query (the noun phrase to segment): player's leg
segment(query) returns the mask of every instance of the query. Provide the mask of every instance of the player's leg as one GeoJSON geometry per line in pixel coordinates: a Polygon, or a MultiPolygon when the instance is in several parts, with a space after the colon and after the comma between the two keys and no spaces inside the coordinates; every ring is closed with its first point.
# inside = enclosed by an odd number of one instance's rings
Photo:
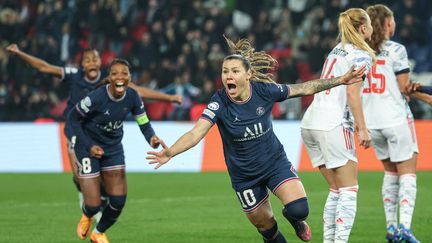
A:
{"type": "Polygon", "coordinates": [[[395,132],[394,129],[371,129],[370,132],[372,140],[372,145],[377,158],[382,162],[384,169],[384,175],[382,185],[382,197],[384,209],[386,220],[386,238],[388,242],[394,242],[398,236],[397,227],[398,227],[397,218],[397,209],[399,185],[399,178],[395,164],[390,162],[390,146],[398,141],[397,137],[394,137],[395,132]]]}
{"type": "Polygon", "coordinates": [[[396,164],[397,169],[399,174],[399,209],[400,222],[399,231],[400,239],[409,242],[418,242],[414,236],[411,231],[411,223],[415,205],[417,188],[416,179],[416,167],[417,155],[418,154],[414,153],[413,157],[409,160],[402,162],[396,164]]]}
{"type": "Polygon", "coordinates": [[[335,175],[334,179],[338,187],[339,194],[339,198],[337,207],[336,212],[336,221],[335,242],[348,242],[349,236],[353,226],[356,214],[357,208],[357,194],[358,190],[357,169],[357,163],[353,161],[349,160],[346,165],[336,168],[332,169],[335,175]]]}
{"type": "Polygon", "coordinates": [[[389,144],[390,161],[395,164],[399,177],[399,189],[398,194],[400,226],[399,238],[408,242],[417,242],[410,229],[416,198],[417,185],[416,184],[416,168],[418,149],[416,138],[414,125],[411,121],[407,123],[390,129],[385,130],[387,137],[389,137],[389,141],[397,141],[389,144]]]}
{"type": "Polygon", "coordinates": [[[320,166],[319,169],[326,181],[329,186],[329,193],[326,200],[323,213],[323,243],[330,243],[334,242],[335,238],[336,222],[336,211],[339,199],[339,191],[334,178],[334,172],[328,169],[324,166],[320,166]]]}
{"type": "MultiPolygon", "coordinates": [[[[257,186],[253,188],[242,189],[238,189],[235,184],[233,185],[240,203],[247,217],[252,224],[257,228],[258,232],[262,235],[264,242],[273,243],[285,243],[286,241],[282,233],[280,232],[268,199],[269,195],[266,187],[262,185],[257,186]]],[[[236,185],[239,186],[243,186],[241,185],[236,185]]]]}
{"type": "Polygon", "coordinates": [[[274,193],[281,201],[284,205],[283,212],[284,217],[288,220],[294,229],[297,235],[301,240],[306,241],[310,241],[312,236],[310,228],[306,222],[309,212],[309,208],[307,198],[302,184],[299,179],[293,179],[283,182],[277,189],[274,193]]]}
{"type": "Polygon", "coordinates": [[[281,232],[279,231],[278,226],[273,213],[270,202],[266,199],[259,207],[252,211],[246,214],[249,220],[257,229],[259,233],[263,236],[264,242],[269,243],[283,243],[287,242],[281,232]]]}
{"type": "Polygon", "coordinates": [[[76,160],[79,183],[83,195],[84,201],[82,208],[83,214],[77,228],[78,237],[81,239],[86,239],[90,231],[92,224],[92,219],[95,214],[100,211],[101,204],[100,195],[100,171],[99,160],[95,158],[90,156],[85,147],[78,146],[74,148],[77,160],[76,160]]]}
{"type": "Polygon", "coordinates": [[[117,149],[111,149],[115,152],[104,151],[106,152],[102,162],[102,177],[108,197],[108,203],[103,210],[101,218],[91,235],[91,240],[94,242],[99,242],[98,239],[108,240],[105,233],[118,219],[126,203],[127,187],[125,168],[124,157],[122,147],[117,149]]]}
{"type": "Polygon", "coordinates": [[[398,236],[398,219],[397,215],[399,186],[399,177],[395,163],[390,162],[390,159],[381,160],[384,168],[384,174],[382,186],[382,197],[385,215],[386,221],[386,228],[387,232],[386,234],[386,238],[388,242],[395,242],[398,236]]]}
{"type": "Polygon", "coordinates": [[[326,160],[325,165],[327,169],[332,170],[334,183],[336,184],[339,195],[336,208],[335,223],[335,242],[348,242],[349,236],[354,223],[356,213],[358,184],[357,177],[357,159],[355,153],[355,148],[353,128],[340,125],[331,130],[323,132],[324,134],[324,138],[321,142],[323,156],[326,160]]]}
{"type": "MultiPolygon", "coordinates": [[[[307,151],[311,161],[314,168],[320,168],[321,172],[326,179],[331,180],[331,177],[327,176],[332,171],[326,170],[325,172],[325,161],[324,154],[326,150],[326,132],[322,131],[307,129],[301,129],[301,135],[307,151]]],[[[334,217],[335,219],[337,201],[338,197],[332,201],[328,200],[330,196],[334,196],[333,194],[329,195],[326,202],[324,208],[323,219],[323,236],[324,242],[334,242],[335,222],[334,217]]],[[[337,187],[333,185],[333,189],[337,191],[337,187]]],[[[329,182],[330,188],[332,188],[332,183],[329,182]]]]}

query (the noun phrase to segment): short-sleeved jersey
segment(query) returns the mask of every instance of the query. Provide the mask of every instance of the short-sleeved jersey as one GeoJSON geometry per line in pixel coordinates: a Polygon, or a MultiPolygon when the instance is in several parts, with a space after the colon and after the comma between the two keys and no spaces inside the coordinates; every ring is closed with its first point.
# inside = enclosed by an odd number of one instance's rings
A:
{"type": "Polygon", "coordinates": [[[116,99],[108,91],[109,84],[101,87],[90,93],[78,103],[75,106],[78,111],[83,117],[82,126],[85,133],[91,141],[105,149],[121,144],[121,140],[123,136],[123,122],[130,111],[136,118],[145,114],[144,104],[136,91],[130,88],[127,89],[125,94],[122,98],[116,99]]]}
{"type": "Polygon", "coordinates": [[[217,124],[222,139],[225,159],[233,183],[240,182],[261,176],[274,170],[281,161],[288,161],[282,145],[276,136],[273,131],[271,113],[273,104],[278,101],[282,101],[288,98],[289,92],[289,86],[285,85],[271,83],[251,82],[251,93],[249,98],[243,102],[238,102],[231,99],[224,89],[218,90],[213,96],[209,104],[202,114],[201,119],[205,119],[213,124],[217,124]]]}
{"type": "Polygon", "coordinates": [[[72,67],[64,67],[63,70],[64,75],[62,80],[68,84],[69,88],[69,97],[66,108],[64,112],[65,118],[68,113],[74,106],[77,103],[82,99],[90,92],[97,88],[100,83],[105,76],[106,78],[106,72],[102,71],[96,79],[92,81],[87,79],[83,70],[72,67]]]}
{"type": "MultiPolygon", "coordinates": [[[[347,91],[345,85],[341,85],[331,89],[314,94],[314,100],[305,113],[301,123],[302,128],[328,131],[341,124],[348,127],[352,126],[354,121],[353,117],[347,102],[347,91]]],[[[354,64],[356,69],[366,64],[367,72],[368,72],[372,64],[372,57],[365,51],[361,50],[350,44],[343,45],[339,42],[329,54],[324,64],[321,78],[332,78],[344,75],[354,64]]]]}
{"type": "Polygon", "coordinates": [[[398,83],[396,76],[403,73],[409,73],[409,63],[406,50],[403,45],[393,41],[385,41],[381,52],[377,57],[377,61],[368,75],[366,84],[363,90],[363,102],[366,124],[369,129],[380,129],[397,126],[407,122],[407,117],[412,119],[412,114],[404,95],[400,92],[398,83]]]}

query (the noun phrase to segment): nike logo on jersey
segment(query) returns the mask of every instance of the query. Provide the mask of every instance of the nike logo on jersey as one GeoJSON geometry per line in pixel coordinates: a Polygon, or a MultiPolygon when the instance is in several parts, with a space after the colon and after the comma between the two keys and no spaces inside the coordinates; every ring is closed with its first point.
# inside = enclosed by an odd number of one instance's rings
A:
{"type": "Polygon", "coordinates": [[[109,109],[108,111],[107,109],[104,113],[104,115],[110,115],[109,109]]]}

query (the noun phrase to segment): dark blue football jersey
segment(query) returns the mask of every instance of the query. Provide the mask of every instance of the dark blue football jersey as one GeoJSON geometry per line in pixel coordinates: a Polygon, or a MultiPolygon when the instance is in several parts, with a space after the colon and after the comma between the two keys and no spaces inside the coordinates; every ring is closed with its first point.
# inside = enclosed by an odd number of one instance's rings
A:
{"type": "Polygon", "coordinates": [[[246,101],[242,102],[235,101],[230,98],[225,89],[218,90],[213,96],[210,102],[200,117],[218,125],[219,131],[222,138],[225,160],[233,183],[254,179],[277,169],[277,164],[288,162],[283,146],[276,136],[273,131],[271,113],[274,102],[282,101],[288,98],[289,94],[289,87],[284,84],[267,83],[257,82],[251,82],[251,95],[246,101]]]}
{"type": "Polygon", "coordinates": [[[65,117],[74,106],[77,103],[81,100],[90,92],[97,88],[101,81],[107,76],[106,71],[102,70],[98,78],[92,81],[88,80],[85,76],[84,70],[71,67],[64,67],[64,74],[63,81],[67,83],[69,87],[69,97],[66,108],[64,112],[65,117]]]}
{"type": "MultiPolygon", "coordinates": [[[[123,122],[126,118],[129,112],[136,117],[146,116],[143,102],[136,91],[130,88],[127,89],[125,95],[119,99],[112,97],[108,90],[109,84],[101,87],[90,93],[83,99],[75,105],[75,109],[79,112],[82,117],[81,126],[87,138],[91,139],[92,144],[98,145],[105,149],[113,148],[117,145],[121,145],[121,140],[123,136],[123,122]]],[[[76,143],[78,144],[82,142],[78,136],[76,143]]],[[[77,126],[72,124],[74,128],[77,126]]]]}

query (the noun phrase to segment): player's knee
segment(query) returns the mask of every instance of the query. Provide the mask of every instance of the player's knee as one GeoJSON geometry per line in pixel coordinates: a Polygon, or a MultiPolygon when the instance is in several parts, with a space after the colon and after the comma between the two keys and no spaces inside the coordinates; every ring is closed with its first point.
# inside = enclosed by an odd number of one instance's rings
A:
{"type": "Polygon", "coordinates": [[[284,217],[288,219],[290,222],[297,221],[303,221],[307,218],[309,213],[309,209],[307,199],[308,198],[304,197],[293,201],[289,203],[284,206],[283,213],[284,217]]]}
{"type": "Polygon", "coordinates": [[[93,206],[83,205],[83,210],[84,214],[88,217],[93,217],[94,215],[100,211],[100,205],[98,206],[93,206]]]}
{"type": "Polygon", "coordinates": [[[122,195],[124,196],[109,196],[109,206],[111,206],[114,210],[121,211],[123,208],[126,202],[126,195],[122,195]]]}

